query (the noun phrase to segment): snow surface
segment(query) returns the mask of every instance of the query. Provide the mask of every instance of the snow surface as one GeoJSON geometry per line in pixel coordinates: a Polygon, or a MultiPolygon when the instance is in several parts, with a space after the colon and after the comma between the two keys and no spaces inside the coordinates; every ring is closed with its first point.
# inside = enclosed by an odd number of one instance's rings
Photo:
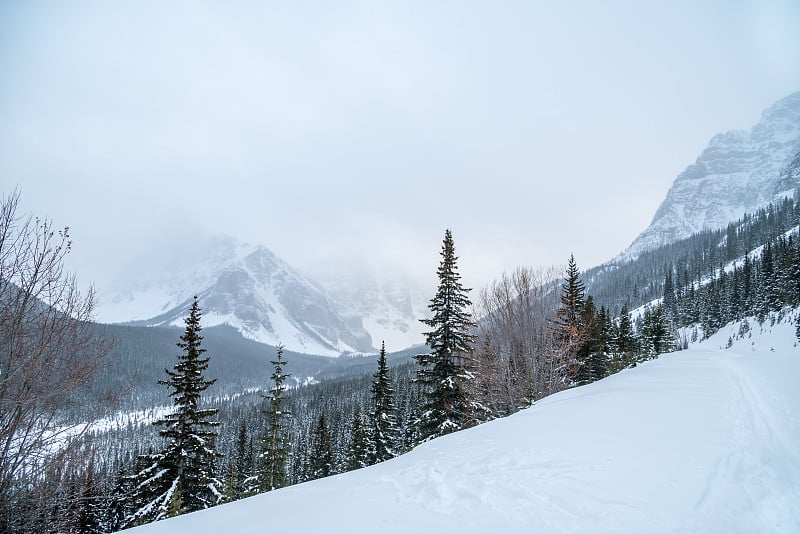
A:
{"type": "Polygon", "coordinates": [[[423,444],[402,457],[362,470],[286,488],[219,507],[148,525],[133,532],[166,533],[346,532],[351,533],[433,532],[652,533],[673,532],[800,533],[800,387],[800,352],[790,322],[762,328],[750,318],[751,330],[727,349],[723,349],[740,329],[738,324],[727,326],[708,340],[589,385],[550,396],[518,414],[423,444]]]}

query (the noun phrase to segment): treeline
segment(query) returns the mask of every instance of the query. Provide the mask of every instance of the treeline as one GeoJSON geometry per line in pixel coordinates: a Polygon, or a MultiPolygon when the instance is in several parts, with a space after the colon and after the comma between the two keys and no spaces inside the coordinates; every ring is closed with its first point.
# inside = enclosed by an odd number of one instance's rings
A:
{"type": "Polygon", "coordinates": [[[641,253],[636,259],[618,260],[587,270],[585,276],[589,290],[597,302],[611,309],[620,310],[623,305],[633,308],[663,297],[664,282],[668,272],[672,272],[675,285],[687,288],[690,282],[698,282],[710,278],[721,266],[731,262],[789,231],[800,223],[800,204],[796,199],[787,199],[745,216],[723,229],[702,231],[688,238],[641,253]]]}
{"type": "Polygon", "coordinates": [[[700,335],[707,337],[716,332],[725,324],[751,316],[763,322],[770,312],[780,312],[785,306],[800,307],[800,240],[795,233],[772,238],[756,250],[745,255],[742,260],[717,267],[707,279],[690,280],[684,265],[669,265],[665,278],[663,302],[660,306],[667,321],[673,328],[699,325],[700,333],[693,333],[693,337],[700,335]]]}

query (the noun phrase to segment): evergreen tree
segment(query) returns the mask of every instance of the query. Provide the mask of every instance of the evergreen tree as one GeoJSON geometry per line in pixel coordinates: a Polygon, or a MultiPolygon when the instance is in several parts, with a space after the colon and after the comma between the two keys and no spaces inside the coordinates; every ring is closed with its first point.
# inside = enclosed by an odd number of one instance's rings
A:
{"type": "Polygon", "coordinates": [[[346,466],[348,471],[362,468],[370,465],[371,452],[373,448],[368,432],[368,428],[364,421],[359,404],[356,404],[350,431],[350,442],[348,447],[347,462],[346,466]]]}
{"type": "Polygon", "coordinates": [[[613,326],[611,320],[610,315],[605,307],[601,307],[594,324],[592,339],[593,339],[593,349],[589,357],[588,366],[590,367],[592,380],[598,380],[603,378],[608,375],[608,367],[611,350],[610,345],[612,337],[613,326]]]}
{"type": "Polygon", "coordinates": [[[573,253],[571,254],[561,291],[561,306],[557,311],[557,332],[560,338],[566,341],[576,340],[581,332],[582,325],[581,320],[583,314],[585,302],[585,285],[580,278],[580,272],[575,261],[573,253]]]}
{"type": "Polygon", "coordinates": [[[627,304],[624,304],[620,312],[620,316],[615,343],[616,349],[620,359],[621,367],[627,367],[635,362],[635,354],[637,350],[636,343],[636,339],[634,333],[630,315],[627,304]]]}
{"type": "Polygon", "coordinates": [[[308,463],[308,480],[312,480],[329,476],[334,473],[334,460],[332,444],[332,439],[324,413],[321,413],[313,430],[311,437],[310,453],[307,457],[308,463]]]}
{"type": "Polygon", "coordinates": [[[673,270],[671,266],[667,266],[666,269],[663,292],[663,300],[662,300],[664,308],[668,321],[672,322],[675,318],[677,314],[676,296],[676,292],[673,280],[673,270]]]}
{"type": "Polygon", "coordinates": [[[371,441],[372,447],[370,460],[371,464],[382,462],[397,455],[396,450],[399,430],[397,424],[394,402],[394,391],[386,360],[385,345],[382,341],[378,362],[378,369],[373,376],[372,389],[372,410],[370,414],[371,434],[371,441]]]}
{"type": "Polygon", "coordinates": [[[158,382],[173,389],[169,394],[173,399],[174,411],[153,424],[164,427],[159,433],[167,442],[163,450],[145,458],[147,465],[136,476],[136,485],[133,500],[137,507],[126,523],[137,524],[210,507],[220,500],[219,483],[212,475],[216,456],[215,443],[217,422],[210,419],[217,413],[217,409],[199,409],[201,394],[216,380],[206,380],[203,375],[208,366],[209,359],[201,357],[205,351],[201,346],[200,308],[196,296],[191,305],[189,316],[185,320],[185,330],[177,346],[182,349],[173,370],[165,370],[169,378],[158,382]]]}
{"type": "Polygon", "coordinates": [[[101,524],[102,513],[101,513],[99,493],[95,485],[94,476],[94,466],[91,462],[87,469],[85,479],[84,486],[78,506],[77,525],[78,532],[82,534],[101,534],[104,530],[101,524]]]}
{"type": "Polygon", "coordinates": [[[576,355],[577,365],[576,380],[579,385],[587,384],[597,379],[594,372],[593,358],[597,351],[598,338],[596,334],[596,329],[598,321],[597,312],[592,298],[590,295],[584,303],[580,321],[580,327],[583,333],[576,355]]]}
{"type": "MultiPolygon", "coordinates": [[[[571,254],[561,289],[561,305],[557,311],[553,332],[562,353],[566,367],[566,381],[569,386],[589,381],[585,359],[588,355],[585,345],[590,328],[585,328],[584,320],[585,302],[585,286],[580,277],[580,272],[575,261],[573,253],[571,254]]],[[[591,313],[595,313],[592,307],[591,313]]]]}
{"type": "Polygon", "coordinates": [[[432,313],[431,319],[422,319],[423,323],[432,329],[426,333],[426,343],[431,352],[414,356],[418,363],[417,383],[421,386],[424,398],[420,417],[416,422],[417,432],[421,442],[474,425],[477,419],[476,412],[482,408],[471,399],[471,386],[474,376],[469,367],[469,357],[474,341],[472,330],[475,326],[468,309],[472,305],[467,295],[469,290],[462,286],[456,262],[455,250],[451,231],[447,229],[441,252],[441,260],[437,273],[440,282],[437,291],[429,306],[432,313]]]}
{"type": "Polygon", "coordinates": [[[107,520],[107,530],[110,532],[115,532],[124,528],[128,516],[134,511],[131,509],[132,481],[132,477],[128,476],[125,470],[124,466],[120,466],[117,472],[113,489],[112,489],[108,505],[107,520]]]}
{"type": "Polygon", "coordinates": [[[236,447],[234,451],[232,464],[233,464],[235,488],[234,489],[235,498],[240,499],[247,497],[256,493],[253,471],[253,458],[252,439],[247,428],[247,420],[243,419],[239,426],[239,431],[236,436],[236,447]]]}
{"type": "Polygon", "coordinates": [[[261,491],[268,491],[287,486],[290,482],[288,472],[291,453],[291,446],[288,434],[288,424],[287,420],[290,415],[284,406],[284,383],[288,375],[283,372],[286,361],[282,360],[283,346],[279,345],[277,349],[277,359],[271,362],[274,368],[271,377],[273,384],[269,398],[269,408],[265,413],[268,418],[268,433],[262,441],[262,451],[260,456],[259,483],[261,491]]]}
{"type": "Polygon", "coordinates": [[[671,350],[673,344],[672,335],[666,317],[663,306],[659,305],[652,310],[648,309],[645,314],[641,329],[642,339],[642,344],[649,358],[653,358],[657,355],[671,350]]]}

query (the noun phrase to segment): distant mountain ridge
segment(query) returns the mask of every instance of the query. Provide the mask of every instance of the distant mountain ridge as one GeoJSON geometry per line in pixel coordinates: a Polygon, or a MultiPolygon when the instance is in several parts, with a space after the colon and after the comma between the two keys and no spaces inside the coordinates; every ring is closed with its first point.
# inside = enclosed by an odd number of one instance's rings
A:
{"type": "Polygon", "coordinates": [[[388,350],[396,350],[422,344],[425,340],[424,332],[429,329],[419,319],[429,317],[428,303],[433,292],[424,291],[411,277],[395,272],[377,271],[366,266],[343,262],[328,261],[312,274],[318,280],[335,302],[341,315],[351,321],[360,321],[372,337],[374,343],[379,346],[384,341],[388,350]]]}
{"type": "Polygon", "coordinates": [[[794,194],[800,181],[800,92],[796,92],[778,101],[763,112],[761,120],[748,131],[734,130],[715,135],[695,163],[687,167],[676,179],[650,224],[621,255],[622,259],[634,258],[644,251],[688,237],[701,230],[721,228],[738,219],[745,213],[751,213],[777,199],[794,194]]]}
{"type": "Polygon", "coordinates": [[[334,302],[321,287],[264,247],[241,244],[231,237],[215,238],[199,262],[188,262],[173,272],[163,271],[154,279],[149,274],[128,282],[126,289],[110,292],[102,298],[99,306],[100,320],[104,322],[149,326],[181,326],[192,298],[198,295],[203,312],[202,324],[207,327],[226,324],[235,328],[246,338],[271,345],[284,344],[287,349],[301,353],[334,356],[344,353],[375,352],[374,342],[359,320],[351,317],[343,318],[338,312],[334,302]]]}

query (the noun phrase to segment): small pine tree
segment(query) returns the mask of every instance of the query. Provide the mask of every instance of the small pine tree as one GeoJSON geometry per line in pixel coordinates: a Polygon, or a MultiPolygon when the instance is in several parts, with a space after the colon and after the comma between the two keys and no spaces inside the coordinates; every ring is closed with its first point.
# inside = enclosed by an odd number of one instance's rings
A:
{"type": "Polygon", "coordinates": [[[586,300],[584,304],[580,319],[580,326],[582,333],[579,343],[576,355],[576,359],[577,369],[575,378],[578,385],[587,384],[597,379],[594,372],[594,365],[593,358],[597,351],[598,338],[595,332],[599,319],[592,297],[590,295],[586,300]]]}
{"type": "Polygon", "coordinates": [[[649,358],[654,358],[659,354],[672,350],[672,337],[668,322],[662,305],[658,305],[652,310],[646,310],[641,330],[642,344],[646,353],[649,358]]]}
{"type": "Polygon", "coordinates": [[[136,504],[134,512],[128,518],[126,525],[139,524],[210,507],[217,503],[222,496],[219,482],[212,476],[215,458],[219,455],[215,450],[216,428],[219,423],[210,419],[217,413],[217,409],[199,409],[201,393],[212,385],[216,380],[206,380],[203,375],[208,366],[209,358],[201,357],[205,350],[201,348],[200,321],[201,316],[198,301],[195,296],[185,323],[186,327],[178,346],[182,351],[173,370],[165,370],[169,378],[158,382],[172,389],[171,394],[175,410],[154,424],[163,428],[159,433],[167,442],[163,450],[142,459],[146,465],[135,477],[135,486],[132,500],[136,504]]]}
{"type": "Polygon", "coordinates": [[[394,404],[394,390],[387,366],[385,345],[382,341],[378,362],[378,369],[373,376],[372,389],[372,405],[373,409],[370,414],[371,434],[371,442],[372,448],[370,456],[370,464],[378,463],[397,456],[396,449],[399,431],[396,418],[396,412],[394,404]]]}
{"type": "Polygon", "coordinates": [[[452,234],[448,228],[445,233],[441,254],[441,260],[437,273],[440,282],[437,291],[429,306],[432,313],[432,319],[422,319],[423,323],[433,329],[426,333],[426,343],[431,352],[414,356],[419,365],[416,381],[421,387],[424,398],[420,416],[415,423],[420,442],[474,425],[477,421],[476,411],[482,409],[471,397],[471,383],[475,378],[469,367],[469,358],[474,340],[472,330],[476,327],[468,310],[471,304],[467,294],[470,290],[461,286],[452,234]]]}
{"type": "Polygon", "coordinates": [[[290,415],[284,405],[284,381],[291,375],[285,374],[283,369],[287,362],[282,359],[283,351],[283,345],[278,345],[276,359],[272,361],[273,371],[271,378],[273,385],[269,397],[269,409],[264,412],[268,419],[268,430],[266,435],[262,440],[262,451],[259,458],[260,464],[258,476],[261,491],[269,491],[286,486],[290,483],[288,470],[290,465],[291,445],[288,435],[288,424],[287,420],[290,415]]]}
{"type": "Polygon", "coordinates": [[[334,461],[332,445],[332,439],[324,413],[321,413],[312,432],[311,440],[310,453],[307,457],[308,463],[308,480],[312,480],[329,476],[333,474],[333,467],[334,461]]]}
{"type": "Polygon", "coordinates": [[[100,497],[94,481],[94,466],[91,462],[87,469],[85,478],[84,487],[80,499],[77,519],[78,531],[82,534],[99,534],[104,532],[101,522],[101,512],[100,497]]]}
{"type": "Polygon", "coordinates": [[[619,356],[621,367],[626,367],[635,363],[637,348],[636,338],[627,304],[624,304],[620,312],[620,317],[615,341],[614,345],[619,356]]]}
{"type": "Polygon", "coordinates": [[[354,411],[352,424],[350,430],[350,440],[347,453],[347,458],[346,467],[348,471],[362,468],[370,465],[371,452],[373,448],[368,432],[368,428],[361,413],[360,405],[356,404],[354,411]]]}
{"type": "Polygon", "coordinates": [[[120,466],[117,472],[108,505],[107,518],[107,530],[110,532],[115,532],[123,529],[126,523],[126,518],[134,511],[131,509],[132,479],[126,472],[124,466],[120,466]]]}

